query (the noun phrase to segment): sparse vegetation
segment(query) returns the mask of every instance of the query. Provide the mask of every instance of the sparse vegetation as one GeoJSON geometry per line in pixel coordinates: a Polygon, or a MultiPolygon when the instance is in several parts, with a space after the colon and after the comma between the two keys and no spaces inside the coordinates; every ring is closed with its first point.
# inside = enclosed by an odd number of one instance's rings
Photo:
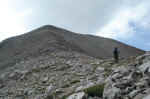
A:
{"type": "Polygon", "coordinates": [[[67,96],[64,96],[60,99],[67,99],[67,96]]]}
{"type": "Polygon", "coordinates": [[[93,96],[102,97],[103,95],[103,93],[105,84],[99,84],[101,85],[97,85],[87,88],[88,89],[84,89],[84,91],[87,95],[88,93],[88,97],[89,96],[95,97],[93,96]]]}

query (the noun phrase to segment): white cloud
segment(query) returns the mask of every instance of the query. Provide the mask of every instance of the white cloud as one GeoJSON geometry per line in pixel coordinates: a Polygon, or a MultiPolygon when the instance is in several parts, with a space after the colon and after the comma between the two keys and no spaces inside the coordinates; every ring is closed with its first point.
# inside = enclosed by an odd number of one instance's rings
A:
{"type": "Polygon", "coordinates": [[[27,29],[31,29],[39,27],[42,25],[47,24],[52,24],[75,32],[84,33],[92,33],[98,35],[113,38],[120,38],[122,39],[132,37],[137,31],[135,27],[131,24],[129,23],[134,23],[136,26],[148,29],[150,25],[149,26],[150,21],[148,21],[150,17],[149,16],[148,11],[150,2],[147,0],[92,0],[94,1],[88,0],[37,0],[4,0],[0,0],[0,39],[20,34],[27,31],[27,29]]]}
{"type": "Polygon", "coordinates": [[[143,2],[138,4],[135,5],[137,6],[127,6],[127,5],[123,7],[120,7],[120,9],[114,16],[116,17],[112,18],[112,19],[109,23],[103,26],[96,34],[96,35],[112,38],[119,38],[124,39],[129,38],[135,35],[136,31],[137,33],[135,26],[133,26],[129,23],[133,23],[135,25],[139,25],[140,27],[143,26],[142,28],[147,26],[149,24],[148,22],[148,18],[150,18],[150,16],[148,16],[148,10],[150,10],[148,7],[148,2],[144,2],[146,1],[143,2]],[[147,15],[147,20],[146,18],[147,15]]]}
{"type": "Polygon", "coordinates": [[[27,9],[26,9],[23,11],[19,13],[18,14],[19,17],[26,17],[30,16],[33,12],[33,9],[29,8],[27,9]]]}
{"type": "Polygon", "coordinates": [[[31,14],[32,10],[30,9],[28,9],[22,12],[19,12],[19,13],[15,11],[16,10],[12,8],[10,3],[9,0],[3,0],[1,1],[0,2],[0,41],[9,37],[21,34],[25,32],[26,30],[25,26],[24,25],[24,17],[26,17],[31,14]]]}

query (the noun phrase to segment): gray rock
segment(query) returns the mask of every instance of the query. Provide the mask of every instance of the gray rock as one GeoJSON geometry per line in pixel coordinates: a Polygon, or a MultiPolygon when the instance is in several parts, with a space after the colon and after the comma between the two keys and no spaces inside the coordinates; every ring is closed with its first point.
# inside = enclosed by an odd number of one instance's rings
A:
{"type": "Polygon", "coordinates": [[[102,67],[98,67],[95,72],[99,74],[104,72],[105,69],[102,67]]]}
{"type": "Polygon", "coordinates": [[[54,86],[53,85],[49,85],[46,89],[45,93],[48,94],[52,93],[54,89],[54,86]]]}
{"type": "Polygon", "coordinates": [[[11,79],[16,80],[20,79],[23,74],[22,71],[18,70],[16,70],[10,74],[9,77],[11,79]]]}
{"type": "Polygon", "coordinates": [[[140,66],[139,67],[139,68],[144,74],[147,70],[147,72],[150,72],[150,62],[147,62],[145,63],[140,66]]]}
{"type": "Polygon", "coordinates": [[[83,92],[78,92],[80,93],[75,93],[67,97],[67,99],[82,99],[84,97],[85,93],[83,92]]]}
{"type": "Polygon", "coordinates": [[[135,90],[131,92],[130,91],[129,95],[131,99],[132,99],[138,94],[139,90],[135,90]]]}
{"type": "Polygon", "coordinates": [[[47,76],[43,77],[42,77],[41,81],[43,82],[41,83],[46,83],[49,79],[49,77],[47,76]]]}
{"type": "MultiPolygon", "coordinates": [[[[134,99],[143,99],[145,95],[140,93],[133,98],[134,99]]],[[[148,97],[148,99],[149,99],[149,98],[148,97]]]]}
{"type": "Polygon", "coordinates": [[[103,95],[103,99],[116,99],[120,97],[121,95],[121,90],[120,89],[115,87],[110,83],[108,84],[106,84],[104,90],[103,95]]]}
{"type": "Polygon", "coordinates": [[[24,95],[28,96],[32,95],[35,91],[31,88],[26,88],[24,91],[24,95]]]}

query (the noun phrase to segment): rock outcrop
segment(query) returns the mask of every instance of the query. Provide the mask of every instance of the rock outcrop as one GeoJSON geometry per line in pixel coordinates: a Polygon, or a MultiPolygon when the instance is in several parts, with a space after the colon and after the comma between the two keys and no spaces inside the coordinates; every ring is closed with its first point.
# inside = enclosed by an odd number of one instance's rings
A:
{"type": "Polygon", "coordinates": [[[149,69],[150,65],[149,60],[150,62],[150,55],[142,55],[144,56],[137,57],[133,63],[117,68],[113,71],[112,72],[106,80],[106,85],[104,90],[103,97],[105,99],[148,99],[149,96],[145,97],[145,96],[150,94],[150,73],[149,69]]]}

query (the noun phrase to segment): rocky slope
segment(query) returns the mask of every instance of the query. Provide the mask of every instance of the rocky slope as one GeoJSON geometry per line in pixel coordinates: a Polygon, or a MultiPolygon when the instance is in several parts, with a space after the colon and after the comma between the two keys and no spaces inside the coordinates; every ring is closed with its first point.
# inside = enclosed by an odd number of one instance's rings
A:
{"type": "Polygon", "coordinates": [[[150,54],[145,54],[145,55],[137,57],[134,60],[131,64],[121,65],[117,68],[116,67],[105,81],[106,83],[104,90],[103,97],[105,99],[149,99],[150,97],[148,96],[146,96],[150,94],[150,60],[150,54]]]}
{"type": "Polygon", "coordinates": [[[16,37],[5,40],[0,45],[0,99],[148,99],[149,97],[150,78],[149,77],[150,72],[149,68],[150,54],[148,53],[141,56],[136,56],[142,54],[145,52],[140,50],[123,44],[113,40],[86,35],[75,34],[65,30],[50,26],[45,26],[26,34],[16,37]],[[125,57],[120,59],[119,63],[116,64],[112,59],[111,54],[112,48],[117,45],[121,50],[121,55],[125,57]],[[102,44],[99,47],[98,43],[102,44]]]}
{"type": "Polygon", "coordinates": [[[55,53],[50,53],[45,56],[41,56],[18,62],[13,66],[11,68],[7,68],[0,76],[0,99],[149,99],[150,91],[150,55],[144,55],[136,57],[132,57],[125,59],[120,60],[119,64],[115,64],[112,59],[108,59],[102,60],[87,56],[87,55],[71,51],[69,52],[64,51],[60,51],[55,53]]]}
{"type": "Polygon", "coordinates": [[[98,58],[108,58],[112,57],[112,49],[113,51],[114,47],[118,47],[120,49],[120,53],[122,57],[127,57],[131,56],[140,55],[144,53],[144,51],[135,48],[124,44],[114,40],[105,38],[88,35],[84,35],[78,34],[62,29],[53,26],[47,25],[32,31],[23,35],[7,39],[0,43],[0,71],[8,67],[12,66],[16,63],[22,60],[24,60],[31,57],[35,57],[43,55],[43,54],[52,53],[59,50],[62,51],[75,51],[81,53],[83,53],[90,56],[98,58]]]}

